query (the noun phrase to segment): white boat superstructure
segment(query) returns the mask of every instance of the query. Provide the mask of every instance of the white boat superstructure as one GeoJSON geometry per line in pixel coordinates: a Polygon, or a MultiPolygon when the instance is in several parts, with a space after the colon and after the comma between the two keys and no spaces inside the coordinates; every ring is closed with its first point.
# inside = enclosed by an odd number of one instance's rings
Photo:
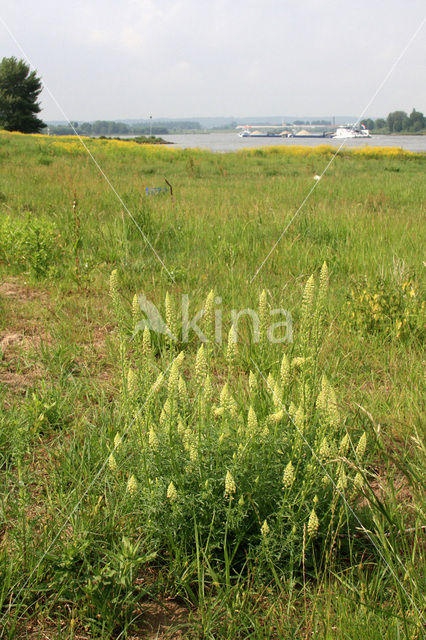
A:
{"type": "Polygon", "coordinates": [[[338,127],[335,134],[331,137],[336,138],[371,138],[368,128],[367,130],[362,124],[361,128],[357,128],[349,126],[342,127],[338,127]]]}

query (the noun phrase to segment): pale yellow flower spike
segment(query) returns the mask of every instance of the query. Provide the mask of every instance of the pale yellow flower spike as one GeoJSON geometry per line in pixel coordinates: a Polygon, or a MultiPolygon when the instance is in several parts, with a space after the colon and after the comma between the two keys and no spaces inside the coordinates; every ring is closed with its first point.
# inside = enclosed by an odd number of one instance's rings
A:
{"type": "MultiPolygon", "coordinates": [[[[172,334],[176,336],[177,332],[175,313],[173,302],[168,292],[166,292],[165,301],[165,308],[166,322],[167,326],[172,334]]],[[[168,342],[174,342],[170,337],[168,342]]]]}
{"type": "Polygon", "coordinates": [[[206,359],[204,345],[202,344],[199,348],[196,355],[195,372],[195,376],[197,385],[201,386],[204,381],[205,377],[207,373],[207,361],[206,359]]]}
{"type": "Polygon", "coordinates": [[[146,326],[144,329],[143,333],[142,344],[142,351],[145,357],[149,356],[151,352],[151,336],[149,328],[146,326]]]}
{"type": "Polygon", "coordinates": [[[114,449],[118,449],[121,443],[121,437],[119,433],[117,432],[114,438],[114,449]]]}
{"type": "Polygon", "coordinates": [[[329,280],[329,276],[327,264],[328,263],[324,262],[321,269],[319,282],[318,305],[323,305],[327,297],[328,292],[329,280]]]}
{"type": "Polygon", "coordinates": [[[220,394],[220,406],[225,408],[226,410],[229,406],[229,400],[230,396],[228,383],[226,382],[223,387],[220,394]]]}
{"type": "Polygon", "coordinates": [[[277,408],[281,407],[282,402],[282,389],[281,385],[279,381],[277,381],[273,389],[272,399],[275,406],[277,408]]]}
{"type": "Polygon", "coordinates": [[[261,527],[261,534],[264,539],[266,539],[270,532],[270,529],[266,519],[265,519],[261,527]]]}
{"type": "Polygon", "coordinates": [[[269,415],[268,417],[268,421],[273,424],[277,424],[283,420],[285,414],[284,409],[282,409],[277,412],[269,415]]]}
{"type": "Polygon", "coordinates": [[[207,375],[205,379],[203,394],[203,399],[206,404],[207,405],[212,404],[211,403],[213,399],[213,393],[214,395],[213,387],[211,381],[210,375],[207,375]]]}
{"type": "Polygon", "coordinates": [[[268,321],[267,314],[267,295],[266,290],[263,290],[260,295],[259,300],[259,334],[260,342],[264,342],[266,339],[266,334],[268,321]]]}
{"type": "Polygon", "coordinates": [[[113,454],[111,453],[108,459],[108,466],[111,472],[115,472],[117,469],[117,463],[115,458],[113,454]]]}
{"type": "Polygon", "coordinates": [[[339,455],[344,456],[346,456],[347,453],[349,448],[349,438],[348,434],[345,434],[345,435],[342,439],[339,446],[339,455]]]}
{"type": "Polygon", "coordinates": [[[282,384],[285,389],[288,385],[290,381],[290,364],[286,354],[283,354],[283,357],[281,362],[280,375],[282,384]]]}
{"type": "Polygon", "coordinates": [[[170,403],[168,398],[167,398],[164,404],[160,415],[159,422],[161,426],[165,426],[163,425],[168,421],[171,416],[171,408],[170,403]]]}
{"type": "Polygon", "coordinates": [[[138,296],[139,295],[135,294],[132,301],[132,313],[133,325],[135,326],[138,322],[140,320],[141,314],[141,310],[139,304],[138,296]]]}
{"type": "Polygon", "coordinates": [[[182,403],[186,401],[188,396],[187,391],[187,386],[185,380],[182,376],[179,376],[178,387],[178,391],[179,399],[182,403]]]}
{"type": "Polygon", "coordinates": [[[153,450],[157,449],[159,445],[159,441],[157,436],[153,428],[151,427],[149,431],[148,441],[150,446],[153,450]]]}
{"type": "Polygon", "coordinates": [[[326,459],[329,457],[330,451],[327,439],[328,438],[324,437],[321,442],[319,450],[319,455],[321,459],[326,459]]]}
{"type": "Polygon", "coordinates": [[[307,527],[308,534],[311,536],[315,536],[318,530],[319,526],[319,522],[318,518],[314,509],[312,509],[309,519],[307,527]]]}
{"type": "Polygon", "coordinates": [[[358,460],[362,460],[364,456],[366,448],[367,442],[367,437],[365,431],[361,436],[357,446],[356,449],[356,455],[358,460]]]}
{"type": "Polygon", "coordinates": [[[152,392],[157,393],[163,384],[164,380],[164,374],[161,372],[158,376],[156,380],[152,386],[152,392]]]}
{"type": "Polygon", "coordinates": [[[137,377],[133,369],[129,368],[127,376],[127,386],[128,392],[131,397],[136,395],[137,391],[138,384],[137,377]]]}
{"type": "Polygon", "coordinates": [[[257,379],[255,374],[251,371],[250,370],[249,377],[249,391],[252,396],[256,391],[257,387],[257,379]]]}
{"type": "Polygon", "coordinates": [[[113,298],[117,293],[118,289],[118,278],[117,269],[115,269],[111,272],[110,279],[110,283],[109,281],[110,287],[110,293],[113,298]]]}
{"type": "Polygon", "coordinates": [[[258,422],[256,414],[252,406],[250,406],[248,412],[247,426],[247,430],[249,435],[253,435],[257,432],[258,422]]]}
{"type": "Polygon", "coordinates": [[[224,495],[227,496],[231,497],[236,491],[236,485],[232,475],[229,471],[227,471],[225,479],[225,488],[224,495]]]}
{"type": "Polygon", "coordinates": [[[303,431],[305,424],[305,418],[303,408],[301,404],[294,415],[294,422],[297,428],[301,431],[303,431]]]}
{"type": "Polygon", "coordinates": [[[237,337],[236,332],[233,326],[231,326],[228,336],[227,350],[226,357],[229,366],[234,365],[238,358],[237,341],[236,343],[237,337]]]}
{"type": "Polygon", "coordinates": [[[290,460],[284,471],[283,478],[283,486],[286,488],[290,488],[292,485],[294,481],[295,477],[294,468],[291,461],[290,460]]]}
{"type": "Polygon", "coordinates": [[[170,370],[168,384],[168,391],[169,397],[173,398],[177,395],[179,380],[179,365],[176,359],[172,363],[170,370]]]}
{"type": "Polygon", "coordinates": [[[274,390],[275,386],[275,380],[272,374],[273,373],[269,373],[266,383],[267,387],[267,390],[272,394],[274,390]]]}
{"type": "Polygon", "coordinates": [[[176,488],[173,482],[169,482],[171,483],[168,485],[167,494],[167,498],[171,501],[169,502],[173,502],[177,499],[178,495],[176,488]]]}
{"type": "Polygon", "coordinates": [[[134,496],[137,492],[138,484],[137,486],[137,481],[134,475],[132,474],[129,479],[127,483],[127,490],[131,496],[134,496]]]}

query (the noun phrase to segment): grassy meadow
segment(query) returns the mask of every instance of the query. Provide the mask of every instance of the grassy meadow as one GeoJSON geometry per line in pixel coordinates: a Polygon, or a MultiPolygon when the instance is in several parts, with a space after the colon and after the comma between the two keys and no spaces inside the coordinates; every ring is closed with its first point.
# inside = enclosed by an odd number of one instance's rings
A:
{"type": "Polygon", "coordinates": [[[336,150],[329,147],[281,147],[222,154],[109,140],[80,140],[0,132],[0,638],[228,638],[418,639],[423,637],[425,500],[424,389],[425,155],[388,148],[342,149],[290,227],[282,233],[336,150]],[[142,294],[156,306],[177,340],[144,328],[138,295],[142,294]],[[274,309],[287,309],[293,321],[293,341],[271,344],[268,331],[274,309]],[[202,344],[194,332],[182,338],[181,299],[187,294],[190,318],[205,310],[199,324],[209,341],[202,344]],[[260,320],[258,336],[247,316],[241,317],[233,342],[232,310],[255,309],[260,320]],[[145,187],[165,187],[168,181],[174,191],[148,195],[145,187]],[[214,323],[223,320],[223,340],[214,342],[214,323]]]}

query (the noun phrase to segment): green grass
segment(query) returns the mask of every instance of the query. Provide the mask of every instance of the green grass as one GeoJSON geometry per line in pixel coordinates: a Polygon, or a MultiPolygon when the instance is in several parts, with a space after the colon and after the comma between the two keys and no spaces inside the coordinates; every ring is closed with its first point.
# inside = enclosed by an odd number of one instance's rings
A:
{"type": "Polygon", "coordinates": [[[178,626],[188,638],[422,638],[422,539],[424,535],[424,379],[422,365],[424,330],[424,156],[391,149],[340,154],[252,282],[252,278],[334,152],[330,148],[263,149],[227,154],[142,146],[131,142],[87,140],[88,146],[165,265],[165,270],[78,140],[2,133],[0,137],[0,211],[0,388],[2,411],[0,418],[0,627],[4,638],[153,637],[176,637],[178,626]],[[204,307],[210,290],[222,299],[224,343],[206,349],[204,365],[196,336],[178,346],[151,332],[151,350],[140,334],[132,335],[140,312],[131,309],[133,296],[143,292],[165,315],[178,310],[182,294],[189,294],[190,317],[204,307]],[[295,342],[285,345],[255,344],[248,323],[241,321],[236,352],[226,349],[232,309],[258,309],[261,291],[266,310],[282,307],[292,312],[295,342]],[[309,275],[317,281],[325,260],[331,278],[326,299],[310,298],[309,275]],[[173,185],[173,195],[145,196],[145,187],[165,186],[165,178],[173,185]],[[355,448],[364,431],[368,442],[364,459],[355,448]],[[283,485],[283,473],[292,461],[295,481],[283,485]],[[151,389],[161,370],[166,380],[153,394],[151,389]],[[284,353],[289,363],[288,375],[279,373],[284,353]],[[170,365],[182,349],[184,361],[170,365]],[[226,486],[228,471],[236,484],[226,486]],[[110,273],[117,272],[110,293],[110,273]]]}

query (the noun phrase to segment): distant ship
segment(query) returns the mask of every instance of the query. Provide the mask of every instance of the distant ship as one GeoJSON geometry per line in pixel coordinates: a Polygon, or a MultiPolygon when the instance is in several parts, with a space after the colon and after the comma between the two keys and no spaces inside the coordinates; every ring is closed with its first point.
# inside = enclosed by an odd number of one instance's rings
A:
{"type": "MultiPolygon", "coordinates": [[[[258,130],[251,131],[248,127],[242,131],[238,133],[238,136],[244,138],[248,137],[253,138],[260,138],[258,137],[267,138],[291,138],[295,137],[312,138],[319,138],[330,137],[330,135],[325,132],[317,133],[313,133],[306,130],[303,130],[297,133],[290,131],[285,130],[278,133],[276,132],[262,132],[258,130]]],[[[266,126],[262,127],[266,129],[266,126]]]]}
{"type": "Polygon", "coordinates": [[[348,126],[342,127],[338,127],[335,134],[332,136],[334,139],[339,138],[341,139],[346,138],[371,138],[369,131],[362,123],[360,128],[358,129],[354,127],[348,126]]]}

